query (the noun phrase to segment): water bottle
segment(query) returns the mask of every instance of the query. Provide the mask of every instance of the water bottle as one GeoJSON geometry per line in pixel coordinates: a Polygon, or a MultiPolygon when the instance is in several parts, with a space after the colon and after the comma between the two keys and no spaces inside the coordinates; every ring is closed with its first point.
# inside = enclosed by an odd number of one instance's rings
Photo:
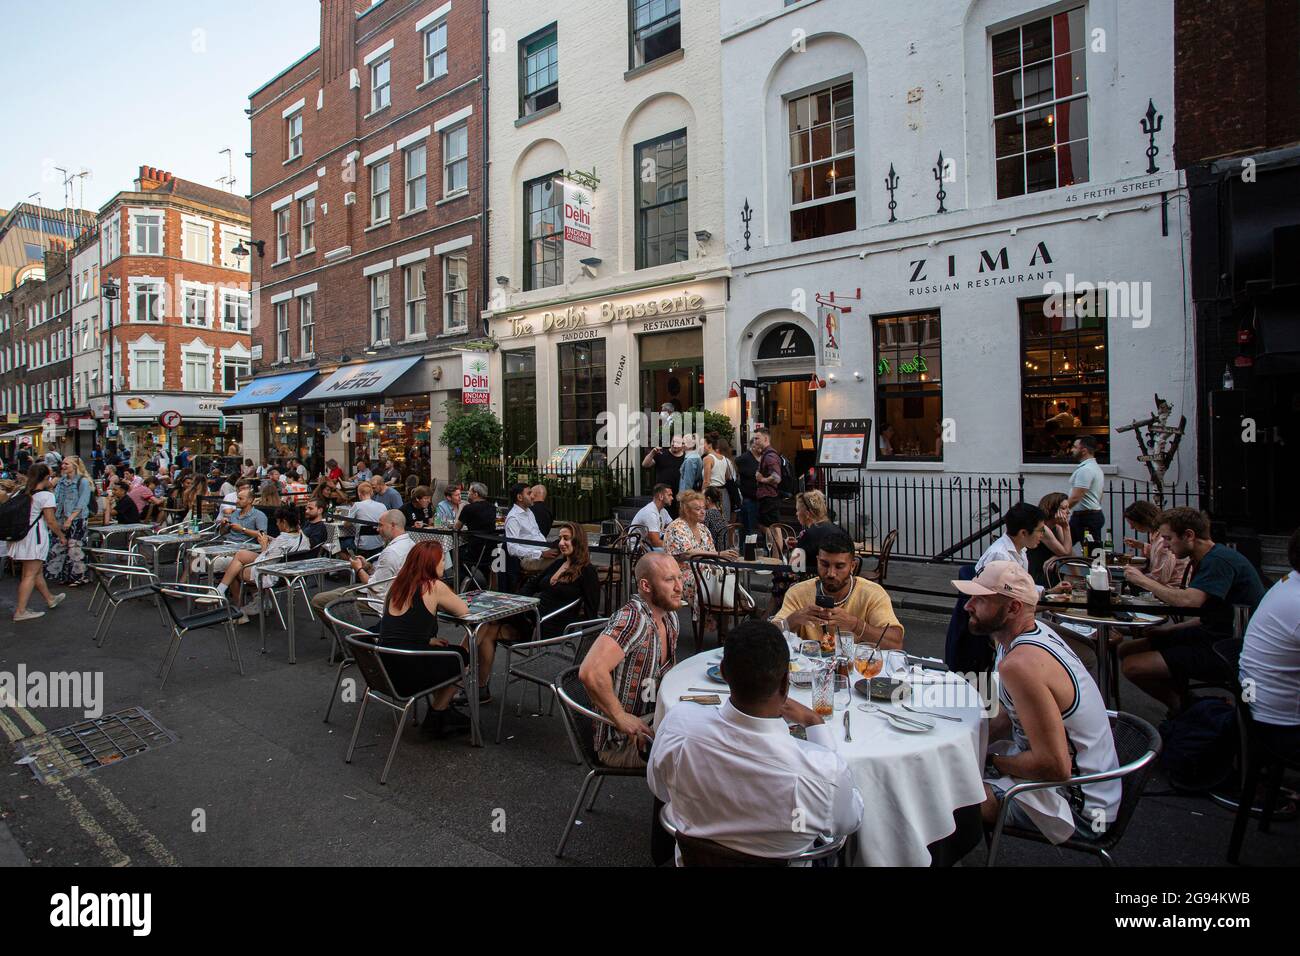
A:
{"type": "Polygon", "coordinates": [[[1086,559],[1091,557],[1095,541],[1090,530],[1085,530],[1082,546],[1083,555],[1086,559]]]}

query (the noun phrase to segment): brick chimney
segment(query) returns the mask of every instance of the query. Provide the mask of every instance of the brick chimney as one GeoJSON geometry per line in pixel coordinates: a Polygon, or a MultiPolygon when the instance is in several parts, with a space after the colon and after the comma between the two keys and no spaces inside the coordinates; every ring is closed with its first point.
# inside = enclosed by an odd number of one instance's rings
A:
{"type": "Polygon", "coordinates": [[[155,190],[170,182],[174,178],[172,173],[149,166],[142,165],[139,169],[139,175],[136,181],[136,192],[142,192],[155,190]]]}

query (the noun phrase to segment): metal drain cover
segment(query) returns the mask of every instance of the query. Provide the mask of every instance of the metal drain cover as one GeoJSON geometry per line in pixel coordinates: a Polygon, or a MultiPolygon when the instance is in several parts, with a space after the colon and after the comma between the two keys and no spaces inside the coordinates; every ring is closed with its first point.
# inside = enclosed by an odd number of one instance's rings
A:
{"type": "Polygon", "coordinates": [[[158,724],[147,711],[141,708],[131,708],[95,719],[82,721],[69,726],[19,740],[14,745],[21,758],[16,763],[29,766],[39,781],[51,783],[75,777],[174,742],[179,738],[158,724]]]}

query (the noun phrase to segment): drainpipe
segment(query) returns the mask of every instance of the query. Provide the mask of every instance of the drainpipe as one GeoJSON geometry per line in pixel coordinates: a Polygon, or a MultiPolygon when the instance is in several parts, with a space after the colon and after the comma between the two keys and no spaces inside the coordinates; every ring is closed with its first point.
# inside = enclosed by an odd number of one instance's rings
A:
{"type": "Polygon", "coordinates": [[[482,162],[480,236],[480,333],[487,334],[486,323],[481,317],[481,312],[487,309],[489,302],[489,257],[488,253],[489,221],[488,189],[489,175],[489,81],[488,59],[489,53],[488,34],[489,0],[482,0],[481,58],[482,98],[481,122],[482,130],[482,162]]]}

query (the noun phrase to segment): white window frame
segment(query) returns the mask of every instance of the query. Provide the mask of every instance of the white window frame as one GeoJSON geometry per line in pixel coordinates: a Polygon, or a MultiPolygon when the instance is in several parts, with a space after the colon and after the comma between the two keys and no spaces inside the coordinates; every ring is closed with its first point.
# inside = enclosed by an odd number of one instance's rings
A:
{"type": "Polygon", "coordinates": [[[167,285],[164,279],[158,277],[140,276],[130,276],[128,280],[128,289],[132,323],[160,324],[164,322],[167,312],[167,285]],[[144,289],[149,289],[156,296],[158,315],[141,317],[138,308],[138,297],[144,289]]]}
{"type": "Polygon", "coordinates": [[[386,344],[390,342],[391,329],[390,314],[390,275],[387,271],[370,276],[370,332],[372,345],[386,344]]]}
{"type": "Polygon", "coordinates": [[[468,331],[468,281],[469,259],[468,252],[458,250],[442,255],[443,307],[443,333],[455,333],[468,331]],[[463,263],[465,284],[450,289],[451,266],[453,262],[463,263]],[[458,300],[462,306],[464,321],[460,323],[453,323],[458,300]]]}
{"type": "MultiPolygon", "coordinates": [[[[791,213],[821,205],[852,199],[856,202],[856,186],[860,179],[857,160],[858,132],[856,121],[856,104],[860,90],[852,77],[823,84],[799,94],[786,97],[782,104],[785,131],[784,152],[786,168],[786,195],[791,213]],[[848,118],[852,125],[853,137],[853,149],[839,153],[835,148],[835,126],[844,119],[836,120],[833,115],[829,122],[831,130],[831,153],[826,157],[814,159],[810,157],[806,163],[795,164],[791,155],[790,141],[796,131],[791,126],[789,115],[789,106],[791,102],[815,97],[823,92],[828,92],[846,84],[853,87],[854,112],[848,118]],[[847,159],[854,160],[854,189],[800,202],[794,202],[794,177],[797,170],[807,170],[810,176],[817,165],[834,164],[847,159]]],[[[809,137],[811,146],[811,130],[810,126],[809,137]]]]}
{"type": "MultiPolygon", "coordinates": [[[[128,344],[128,359],[131,387],[132,391],[163,391],[165,380],[165,343],[154,340],[150,335],[144,335],[139,339],[128,344]],[[143,373],[142,362],[147,356],[151,362],[156,356],[157,372],[157,383],[142,381],[143,373]]],[[[114,350],[114,373],[121,384],[121,352],[120,346],[114,350]]]]}
{"type": "Polygon", "coordinates": [[[130,246],[132,255],[143,256],[164,256],[165,224],[166,216],[163,209],[131,209],[130,214],[131,227],[130,246]],[[140,242],[142,232],[146,240],[152,239],[153,241],[140,242]]]}
{"type": "Polygon", "coordinates": [[[292,161],[299,158],[303,155],[303,130],[304,124],[302,107],[285,117],[286,127],[287,151],[286,162],[292,161]]]}
{"type": "Polygon", "coordinates": [[[371,114],[377,113],[391,105],[391,87],[392,65],[390,52],[370,64],[371,98],[371,114]],[[381,70],[383,74],[381,83],[381,70]]]}
{"type": "Polygon", "coordinates": [[[216,349],[197,339],[181,347],[181,379],[182,391],[188,392],[211,393],[215,391],[213,387],[213,368],[216,349]],[[206,383],[206,387],[191,386],[189,381],[191,361],[196,356],[200,358],[204,374],[204,378],[201,384],[206,383]]]}
{"type": "Polygon", "coordinates": [[[391,156],[375,163],[369,167],[369,173],[371,189],[371,225],[379,225],[391,221],[391,156]],[[378,181],[382,178],[382,189],[377,189],[378,181]],[[380,203],[382,199],[383,215],[379,215],[380,203]],[[383,173],[381,178],[378,173],[382,168],[383,173]]]}
{"type": "Polygon", "coordinates": [[[220,289],[221,327],[223,331],[242,333],[249,333],[251,323],[251,294],[238,289],[220,289]],[[233,325],[228,321],[228,315],[233,305],[235,321],[233,325]]]}
{"type": "Polygon", "coordinates": [[[274,311],[276,326],[276,361],[291,361],[291,340],[289,326],[289,299],[284,300],[274,303],[274,311]]]}
{"type": "Polygon", "coordinates": [[[297,297],[299,316],[299,350],[300,357],[314,356],[314,307],[315,293],[307,293],[297,297]]]}
{"type": "Polygon", "coordinates": [[[242,244],[248,249],[251,241],[251,232],[247,229],[223,223],[220,225],[222,268],[251,271],[251,261],[246,257],[233,256],[233,249],[242,244]]]}
{"type": "Polygon", "coordinates": [[[276,263],[288,261],[291,256],[290,242],[291,224],[292,215],[290,206],[287,205],[275,211],[276,219],[276,263]]]}
{"type": "Polygon", "coordinates": [[[188,261],[208,265],[212,265],[212,256],[214,233],[214,221],[196,217],[182,215],[182,258],[188,261]],[[191,237],[196,229],[205,233],[205,239],[202,246],[203,254],[201,258],[195,258],[189,255],[189,246],[191,237]]]}
{"type": "Polygon", "coordinates": [[[449,128],[442,132],[442,141],[444,180],[444,198],[462,194],[468,190],[468,122],[464,121],[449,128]],[[464,151],[458,154],[451,153],[452,137],[463,133],[464,141],[464,151]],[[457,178],[463,179],[464,185],[454,186],[452,181],[457,178]]]}
{"type": "Polygon", "coordinates": [[[427,209],[428,196],[427,181],[428,154],[427,141],[421,141],[410,146],[402,151],[405,188],[404,193],[405,213],[412,213],[427,209]],[[420,159],[418,173],[413,175],[412,161],[418,152],[420,159]],[[419,194],[417,203],[413,193],[418,185],[419,194]]]}
{"type": "Polygon", "coordinates": [[[427,334],[427,278],[426,261],[415,262],[403,267],[404,311],[404,333],[406,339],[423,339],[427,334]],[[419,277],[418,288],[413,289],[413,280],[419,277]]]}
{"type": "Polygon", "coordinates": [[[243,366],[244,378],[252,375],[252,365],[251,352],[240,342],[231,348],[220,350],[220,388],[213,390],[226,393],[230,393],[238,390],[238,374],[233,388],[226,388],[226,371],[237,362],[243,366]]]}
{"type": "Polygon", "coordinates": [[[182,325],[195,328],[212,328],[214,319],[213,312],[215,293],[213,286],[194,282],[182,281],[182,307],[181,311],[182,325]],[[191,321],[191,304],[202,301],[203,313],[203,321],[191,321]]]}
{"type": "Polygon", "coordinates": [[[315,251],[314,238],[314,228],[316,216],[316,197],[313,193],[298,200],[300,247],[300,255],[315,251]]]}
{"type": "Polygon", "coordinates": [[[422,54],[424,66],[424,78],[423,82],[427,83],[447,75],[449,62],[448,47],[448,24],[446,16],[443,16],[422,29],[422,54]],[[441,69],[438,69],[440,59],[441,69]]]}

